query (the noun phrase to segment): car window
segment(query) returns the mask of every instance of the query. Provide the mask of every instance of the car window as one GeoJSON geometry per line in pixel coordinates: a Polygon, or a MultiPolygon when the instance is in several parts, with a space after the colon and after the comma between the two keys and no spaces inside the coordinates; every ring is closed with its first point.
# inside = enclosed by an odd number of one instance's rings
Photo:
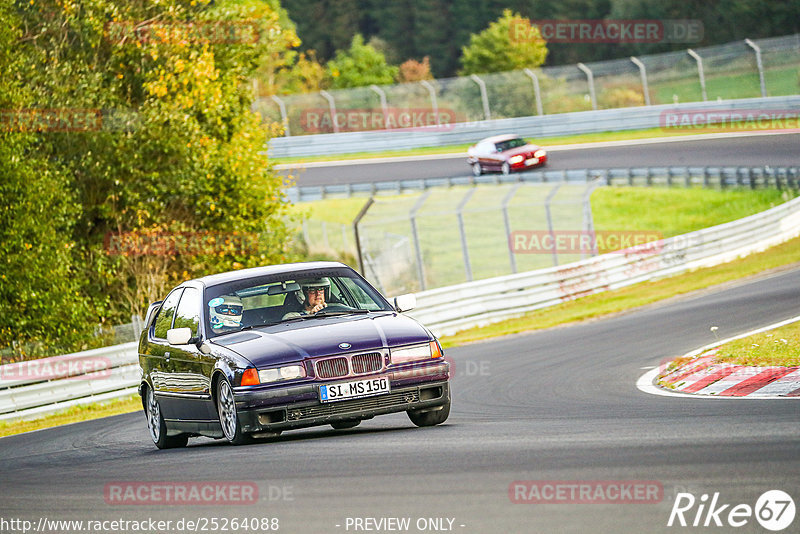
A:
{"type": "Polygon", "coordinates": [[[154,332],[154,337],[161,339],[166,339],[166,333],[171,327],[176,308],[182,292],[183,292],[183,288],[174,289],[165,300],[155,319],[154,332]]]}
{"type": "Polygon", "coordinates": [[[370,297],[364,289],[357,284],[355,279],[349,278],[341,278],[340,281],[347,289],[352,296],[357,302],[358,307],[362,309],[375,310],[381,309],[381,307],[374,299],[370,297]]]}
{"type": "Polygon", "coordinates": [[[520,147],[525,145],[527,143],[523,139],[519,138],[508,140],[496,144],[496,148],[500,151],[505,151],[511,149],[520,147]]]}
{"type": "Polygon", "coordinates": [[[193,337],[197,336],[199,330],[201,302],[202,301],[200,291],[194,288],[187,288],[185,289],[178,305],[174,322],[174,328],[190,327],[193,337]]]}

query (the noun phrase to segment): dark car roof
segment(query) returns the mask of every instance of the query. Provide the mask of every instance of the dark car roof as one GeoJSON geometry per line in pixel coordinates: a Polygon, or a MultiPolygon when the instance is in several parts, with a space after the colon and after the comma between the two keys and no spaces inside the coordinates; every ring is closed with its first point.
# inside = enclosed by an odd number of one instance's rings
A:
{"type": "Polygon", "coordinates": [[[305,262],[273,265],[239,270],[220,273],[207,276],[185,282],[185,284],[198,284],[208,287],[227,283],[238,280],[285,273],[298,273],[315,269],[324,269],[348,267],[340,262],[320,261],[315,262],[305,262]]]}

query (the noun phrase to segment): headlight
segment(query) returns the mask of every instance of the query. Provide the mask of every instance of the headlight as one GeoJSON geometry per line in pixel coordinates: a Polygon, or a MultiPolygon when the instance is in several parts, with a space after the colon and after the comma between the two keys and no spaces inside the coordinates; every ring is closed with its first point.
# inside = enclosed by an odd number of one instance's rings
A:
{"type": "Polygon", "coordinates": [[[513,164],[521,162],[525,159],[524,158],[522,155],[514,155],[516,156],[512,156],[509,160],[510,163],[513,164]]]}
{"type": "Polygon", "coordinates": [[[266,383],[301,378],[306,376],[305,368],[301,365],[291,365],[277,368],[259,370],[258,375],[261,383],[266,383]]]}
{"type": "Polygon", "coordinates": [[[442,354],[437,343],[434,341],[423,345],[418,345],[410,347],[397,349],[391,349],[390,354],[392,363],[394,364],[415,361],[441,357],[442,354]]]}
{"type": "Polygon", "coordinates": [[[534,157],[539,158],[546,156],[546,151],[543,149],[541,149],[534,152],[534,157]]]}

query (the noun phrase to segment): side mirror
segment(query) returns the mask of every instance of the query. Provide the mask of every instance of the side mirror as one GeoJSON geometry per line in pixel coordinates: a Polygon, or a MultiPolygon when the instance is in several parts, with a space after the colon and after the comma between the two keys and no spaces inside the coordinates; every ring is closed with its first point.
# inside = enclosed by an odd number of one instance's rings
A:
{"type": "Polygon", "coordinates": [[[184,345],[189,344],[192,340],[192,334],[191,329],[187,327],[181,328],[174,328],[167,331],[167,340],[170,345],[184,345]]]}
{"type": "Polygon", "coordinates": [[[413,294],[406,294],[394,298],[394,306],[397,311],[400,312],[410,311],[416,307],[416,296],[413,294]]]}

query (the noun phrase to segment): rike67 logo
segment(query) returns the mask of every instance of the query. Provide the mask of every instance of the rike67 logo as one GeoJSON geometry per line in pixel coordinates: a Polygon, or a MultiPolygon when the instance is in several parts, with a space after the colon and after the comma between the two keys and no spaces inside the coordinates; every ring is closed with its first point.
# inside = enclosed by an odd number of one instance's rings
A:
{"type": "Polygon", "coordinates": [[[676,526],[687,527],[729,527],[738,528],[750,523],[753,518],[764,528],[771,531],[782,531],[793,523],[796,511],[794,502],[790,495],[780,490],[769,490],[762,494],[757,500],[754,507],[744,503],[736,504],[724,503],[720,498],[719,492],[715,492],[710,498],[708,494],[702,494],[698,500],[692,493],[677,493],[667,524],[668,527],[676,526]]]}

